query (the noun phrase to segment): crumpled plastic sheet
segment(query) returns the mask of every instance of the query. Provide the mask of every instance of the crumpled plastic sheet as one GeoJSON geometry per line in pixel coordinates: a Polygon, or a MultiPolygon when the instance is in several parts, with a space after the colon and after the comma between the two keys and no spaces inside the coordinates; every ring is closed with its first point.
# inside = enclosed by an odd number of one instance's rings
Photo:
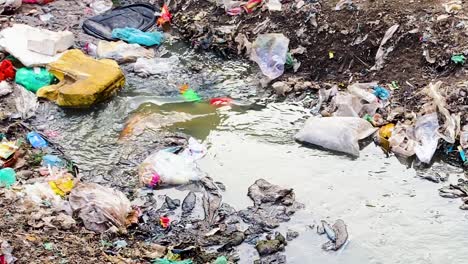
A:
{"type": "Polygon", "coordinates": [[[444,120],[444,123],[439,131],[437,132],[439,136],[447,142],[453,144],[455,143],[458,132],[460,129],[460,113],[457,115],[451,114],[446,107],[446,102],[445,98],[441,95],[440,90],[442,83],[443,82],[439,81],[436,84],[430,83],[424,90],[427,95],[433,99],[433,104],[437,109],[438,113],[440,113],[444,120]]]}
{"type": "Polygon", "coordinates": [[[37,98],[34,93],[30,92],[20,85],[16,85],[15,90],[16,95],[14,101],[15,99],[15,103],[16,109],[20,117],[24,120],[28,119],[34,116],[39,105],[37,98]]]}
{"type": "Polygon", "coordinates": [[[75,212],[78,212],[78,216],[82,219],[85,226],[88,230],[94,231],[100,233],[104,232],[113,226],[117,227],[120,230],[126,230],[126,218],[132,210],[130,201],[128,199],[122,192],[93,183],[79,183],[72,191],[69,196],[69,201],[72,208],[75,212]]]}
{"type": "Polygon", "coordinates": [[[255,40],[252,45],[251,60],[258,64],[263,74],[271,80],[276,79],[284,73],[284,65],[286,62],[289,43],[289,39],[280,33],[269,33],[267,34],[259,34],[255,40]]]}
{"type": "Polygon", "coordinates": [[[399,24],[395,24],[387,30],[382,40],[378,50],[375,57],[375,64],[371,69],[371,71],[378,70],[382,69],[384,64],[385,57],[392,51],[393,51],[393,46],[387,47],[389,48],[384,48],[385,45],[388,41],[395,33],[398,29],[399,28],[399,24]]]}
{"type": "Polygon", "coordinates": [[[437,131],[439,127],[438,118],[436,113],[430,113],[432,114],[427,114],[418,118],[415,124],[414,135],[417,140],[417,144],[416,144],[414,149],[417,156],[419,160],[425,163],[429,164],[437,148],[439,137],[437,131]]]}

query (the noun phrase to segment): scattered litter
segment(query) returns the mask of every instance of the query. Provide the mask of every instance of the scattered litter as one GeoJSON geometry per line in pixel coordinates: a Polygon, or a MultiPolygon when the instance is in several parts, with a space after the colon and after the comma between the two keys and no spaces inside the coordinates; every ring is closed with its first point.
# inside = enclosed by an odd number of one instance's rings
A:
{"type": "Polygon", "coordinates": [[[210,104],[216,106],[228,106],[232,104],[233,100],[231,98],[225,97],[222,97],[218,98],[214,98],[210,99],[210,104]]]}
{"type": "Polygon", "coordinates": [[[201,100],[200,96],[196,93],[196,91],[191,88],[189,88],[188,84],[181,85],[180,92],[185,101],[190,102],[196,102],[201,100]]]}
{"type": "Polygon", "coordinates": [[[16,85],[15,88],[16,97],[15,98],[15,105],[16,109],[18,112],[20,117],[24,120],[25,120],[34,116],[39,104],[37,101],[37,97],[32,93],[30,92],[20,85],[16,85]]]}
{"type": "Polygon", "coordinates": [[[282,9],[282,5],[280,0],[267,0],[267,1],[266,5],[269,11],[281,11],[282,9]]]}
{"type": "Polygon", "coordinates": [[[417,140],[417,143],[414,148],[416,154],[419,160],[425,163],[430,163],[435,152],[437,148],[439,137],[437,133],[439,126],[437,115],[436,113],[432,113],[419,117],[416,121],[414,131],[414,135],[417,140]]]}
{"type": "Polygon", "coordinates": [[[13,247],[5,240],[1,243],[0,248],[0,260],[4,259],[3,260],[4,262],[0,264],[12,264],[16,262],[17,260],[17,258],[12,255],[13,251],[13,247]]]}
{"type": "Polygon", "coordinates": [[[373,94],[382,100],[388,100],[390,97],[390,92],[386,89],[380,86],[376,86],[375,88],[374,86],[374,92],[373,94]]]}
{"type": "Polygon", "coordinates": [[[207,149],[205,145],[201,143],[198,142],[195,138],[191,137],[190,137],[188,141],[188,145],[187,147],[180,155],[185,158],[189,160],[195,161],[200,159],[204,157],[207,153],[207,149]]]}

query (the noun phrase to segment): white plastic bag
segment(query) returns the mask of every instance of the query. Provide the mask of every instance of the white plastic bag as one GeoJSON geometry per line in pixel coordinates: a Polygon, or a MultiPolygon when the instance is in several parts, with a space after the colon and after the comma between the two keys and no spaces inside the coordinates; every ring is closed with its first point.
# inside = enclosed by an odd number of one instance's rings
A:
{"type": "Polygon", "coordinates": [[[150,187],[154,187],[158,185],[177,185],[189,183],[191,181],[198,181],[203,175],[203,174],[192,160],[185,157],[161,150],[148,156],[139,167],[139,172],[140,182],[144,185],[150,187]]]}
{"type": "Polygon", "coordinates": [[[175,66],[177,66],[179,62],[178,56],[172,56],[168,58],[156,58],[152,59],[142,58],[138,58],[134,66],[134,72],[139,73],[146,75],[157,74],[162,74],[171,72],[175,66]]]}
{"type": "Polygon", "coordinates": [[[197,141],[195,138],[191,137],[188,141],[188,146],[180,155],[186,158],[187,159],[194,161],[198,160],[204,157],[207,153],[207,149],[205,145],[197,141]]]}
{"type": "Polygon", "coordinates": [[[276,79],[284,73],[284,65],[286,62],[289,43],[289,39],[282,34],[276,33],[271,33],[267,34],[262,34],[258,35],[252,46],[251,59],[258,64],[263,74],[271,80],[276,79]]]}
{"type": "Polygon", "coordinates": [[[295,139],[301,142],[313,144],[331,150],[346,153],[355,156],[359,156],[359,146],[358,141],[366,138],[373,134],[377,129],[372,126],[369,122],[363,119],[355,117],[322,117],[324,118],[311,117],[306,122],[304,128],[295,135],[295,139]]]}
{"type": "Polygon", "coordinates": [[[269,11],[281,11],[282,9],[282,5],[280,0],[268,0],[267,4],[266,5],[269,11]]]}
{"type": "Polygon", "coordinates": [[[37,98],[35,94],[27,90],[23,87],[20,85],[16,85],[15,90],[15,103],[16,109],[19,115],[22,119],[26,119],[30,118],[34,116],[39,105],[37,98]]]}
{"type": "Polygon", "coordinates": [[[437,113],[433,112],[435,113],[427,114],[418,118],[416,122],[414,131],[414,135],[417,141],[418,142],[414,148],[416,154],[419,160],[425,163],[430,163],[435,152],[437,148],[439,138],[440,138],[437,132],[439,125],[437,115],[437,113]]]}
{"type": "Polygon", "coordinates": [[[93,10],[95,14],[101,14],[113,8],[113,2],[110,0],[94,0],[90,5],[91,9],[93,10]]]}
{"type": "Polygon", "coordinates": [[[376,82],[372,82],[370,83],[355,83],[349,86],[348,87],[348,91],[352,94],[363,100],[369,102],[367,103],[372,103],[377,101],[377,97],[372,93],[368,91],[378,84],[376,82]]]}
{"type": "Polygon", "coordinates": [[[120,191],[92,183],[79,183],[71,192],[69,198],[70,205],[74,211],[78,211],[78,215],[83,221],[85,227],[89,230],[101,233],[114,226],[123,231],[126,227],[126,222],[127,216],[132,212],[131,204],[125,195],[120,191]]]}
{"type": "Polygon", "coordinates": [[[102,58],[113,59],[120,63],[131,62],[135,62],[139,58],[152,58],[156,55],[153,49],[147,49],[137,44],[129,44],[122,41],[112,42],[101,40],[98,44],[96,51],[97,58],[102,58]]]}

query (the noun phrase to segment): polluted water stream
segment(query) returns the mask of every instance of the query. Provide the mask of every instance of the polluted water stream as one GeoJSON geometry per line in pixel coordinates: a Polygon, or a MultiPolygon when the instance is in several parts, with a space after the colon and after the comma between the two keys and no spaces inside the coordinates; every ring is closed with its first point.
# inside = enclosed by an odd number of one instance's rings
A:
{"type": "MultiPolygon", "coordinates": [[[[138,184],[136,166],[175,132],[182,132],[200,140],[208,147],[208,155],[199,161],[200,168],[216,181],[222,182],[226,187],[222,200],[236,208],[244,208],[252,203],[247,196],[247,188],[260,178],[286,188],[294,188],[296,200],[304,204],[306,208],[296,213],[289,222],[283,223],[278,230],[284,234],[289,230],[298,232],[299,236],[288,243],[285,252],[289,263],[465,263],[468,255],[465,249],[468,245],[468,214],[458,209],[459,201],[440,197],[437,190],[441,185],[420,179],[414,169],[407,168],[394,157],[387,158],[378,147],[371,144],[362,150],[360,157],[355,159],[321,150],[303,147],[293,140],[293,136],[302,126],[308,111],[301,106],[288,103],[273,103],[263,106],[252,104],[247,98],[255,97],[257,86],[250,64],[240,61],[223,61],[209,55],[196,54],[184,47],[174,47],[169,51],[180,60],[171,70],[159,76],[137,76],[127,70],[127,86],[111,100],[90,109],[83,110],[61,109],[50,103],[43,104],[34,125],[39,129],[50,133],[52,138],[77,165],[86,180],[129,190],[134,189],[138,184]],[[332,222],[342,218],[348,227],[349,242],[337,252],[325,252],[320,247],[328,238],[317,234],[316,225],[323,219],[332,222]],[[236,99],[237,106],[217,108],[203,102],[184,102],[179,93],[179,87],[186,83],[203,98],[228,96],[236,99]]],[[[243,244],[239,247],[240,263],[252,263],[258,256],[253,245],[243,244]]],[[[462,171],[444,164],[434,164],[445,174],[449,174],[449,181],[456,181],[462,171]]],[[[159,191],[174,198],[184,199],[182,193],[174,188],[159,191]]]]}

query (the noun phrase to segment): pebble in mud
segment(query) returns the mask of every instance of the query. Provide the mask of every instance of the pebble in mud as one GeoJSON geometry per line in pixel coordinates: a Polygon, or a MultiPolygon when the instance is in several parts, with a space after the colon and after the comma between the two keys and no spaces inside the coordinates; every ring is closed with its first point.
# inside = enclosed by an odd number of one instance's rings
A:
{"type": "Polygon", "coordinates": [[[263,256],[270,255],[279,251],[283,250],[286,243],[287,245],[286,240],[282,234],[278,233],[277,232],[274,239],[265,240],[261,240],[257,242],[256,248],[260,256],[263,256]]]}
{"type": "Polygon", "coordinates": [[[299,232],[292,230],[288,229],[286,235],[286,239],[287,241],[291,241],[298,237],[299,236],[299,232]]]}
{"type": "Polygon", "coordinates": [[[196,202],[196,197],[195,193],[191,191],[191,192],[187,193],[189,194],[184,198],[182,205],[182,210],[185,214],[189,213],[194,209],[196,202]]]}
{"type": "Polygon", "coordinates": [[[167,208],[167,209],[171,210],[175,210],[176,208],[180,206],[180,200],[178,199],[171,199],[170,197],[166,196],[165,199],[165,204],[164,204],[167,208]]]}

